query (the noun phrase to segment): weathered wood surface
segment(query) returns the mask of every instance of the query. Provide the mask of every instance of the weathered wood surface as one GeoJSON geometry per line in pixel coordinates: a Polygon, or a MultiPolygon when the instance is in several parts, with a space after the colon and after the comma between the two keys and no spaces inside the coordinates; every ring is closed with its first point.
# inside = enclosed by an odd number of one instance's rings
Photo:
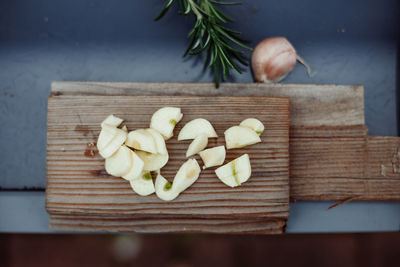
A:
{"type": "Polygon", "coordinates": [[[91,231],[114,232],[163,233],[212,233],[235,234],[282,234],[286,225],[285,220],[246,219],[223,219],[209,218],[205,219],[197,218],[181,218],[177,217],[171,218],[156,217],[150,218],[100,216],[58,215],[50,215],[50,230],[75,231],[91,231]]]}
{"type": "MultiPolygon", "coordinates": [[[[341,177],[334,175],[327,175],[308,177],[296,176],[296,169],[291,168],[291,199],[296,200],[335,200],[339,201],[346,200],[358,201],[362,200],[373,201],[379,200],[394,201],[400,201],[400,139],[396,137],[362,137],[366,127],[339,127],[329,130],[318,127],[306,130],[308,127],[295,128],[291,127],[291,133],[304,133],[308,137],[313,136],[317,138],[326,137],[328,133],[338,138],[350,137],[352,133],[354,138],[365,140],[366,149],[361,157],[356,155],[350,162],[358,161],[364,161],[355,165],[364,164],[365,168],[360,169],[350,178],[345,175],[341,177]]],[[[143,219],[132,220],[125,218],[97,218],[81,216],[73,216],[51,215],[51,228],[56,230],[79,231],[121,231],[128,232],[132,231],[143,232],[199,232],[203,231],[217,233],[249,233],[270,234],[281,233],[285,221],[266,221],[254,219],[249,220],[237,219],[228,223],[229,220],[213,219],[191,219],[184,218],[176,220],[161,219],[157,220],[151,219],[149,224],[143,219]]],[[[341,169],[345,166],[352,168],[350,163],[339,157],[337,164],[342,164],[341,169]]],[[[324,159],[320,159],[320,164],[328,166],[331,164],[324,159]]]]}
{"type": "MultiPolygon", "coordinates": [[[[400,137],[366,137],[367,129],[364,125],[364,103],[362,86],[310,85],[266,84],[222,84],[221,89],[215,90],[213,84],[191,83],[107,83],[85,82],[53,82],[52,87],[52,95],[58,96],[89,95],[200,95],[264,96],[289,97],[291,101],[291,121],[290,136],[292,140],[291,147],[292,153],[297,153],[300,159],[292,158],[290,186],[292,200],[337,200],[396,201],[400,201],[400,164],[398,151],[400,146],[400,137]],[[320,139],[309,147],[320,154],[316,157],[301,145],[302,138],[320,139]],[[336,155],[330,155],[328,148],[334,149],[336,155]],[[315,169],[315,160],[321,164],[320,168],[315,169]]],[[[93,226],[87,227],[93,219],[85,220],[76,216],[67,216],[51,215],[54,229],[75,230],[83,229],[88,230],[112,230],[112,228],[98,228],[97,224],[93,226]]],[[[157,228],[156,231],[170,231],[167,225],[166,228],[157,228]]],[[[183,227],[178,227],[171,231],[183,231],[183,227]]],[[[123,231],[132,231],[129,227],[123,231]]],[[[247,228],[251,233],[254,228],[247,228]]],[[[135,226],[136,231],[142,230],[135,226]]],[[[231,229],[239,229],[235,226],[231,229]]],[[[211,226],[210,231],[215,228],[211,226]]]]}
{"type": "MultiPolygon", "coordinates": [[[[148,96],[85,96],[63,95],[50,97],[48,101],[47,172],[46,208],[52,214],[74,214],[119,216],[124,215],[144,215],[148,216],[161,215],[216,218],[261,218],[287,219],[289,210],[289,101],[285,98],[247,97],[204,97],[178,96],[170,97],[148,96]],[[94,148],[87,145],[95,142],[100,131],[100,123],[108,114],[114,114],[127,120],[126,124],[129,130],[148,127],[153,112],[166,105],[181,107],[184,117],[174,130],[175,136],[187,121],[201,117],[210,120],[220,137],[216,139],[210,139],[208,147],[224,144],[223,132],[229,127],[238,124],[247,117],[256,117],[269,127],[262,135],[262,143],[253,146],[227,151],[227,162],[245,153],[249,154],[252,165],[252,178],[241,186],[233,189],[228,187],[218,180],[214,172],[215,167],[203,170],[197,182],[172,202],[164,202],[155,196],[141,197],[134,193],[125,179],[108,176],[104,170],[104,160],[97,154],[93,157],[88,156],[85,150],[94,148]]],[[[190,141],[179,142],[174,138],[167,142],[170,159],[168,163],[161,171],[166,178],[172,179],[181,164],[186,161],[185,153],[190,141]]],[[[196,156],[200,165],[201,160],[196,156]]]]}
{"type": "Polygon", "coordinates": [[[257,96],[286,97],[290,98],[290,112],[291,125],[309,126],[356,125],[364,125],[364,93],[363,86],[359,85],[342,86],[338,85],[283,84],[241,83],[222,83],[219,89],[215,89],[214,83],[147,83],[117,82],[52,82],[52,95],[181,95],[204,96],[257,96]]]}
{"type": "Polygon", "coordinates": [[[291,130],[290,147],[290,194],[292,200],[333,200],[340,201],[346,199],[351,199],[355,201],[400,201],[400,137],[367,137],[361,133],[366,129],[360,126],[333,129],[322,127],[318,130],[309,130],[308,134],[298,135],[292,135],[299,130],[291,130]]]}
{"type": "Polygon", "coordinates": [[[344,86],[329,85],[267,84],[250,84],[226,83],[222,84],[220,89],[216,90],[213,84],[205,83],[122,83],[72,82],[53,82],[52,87],[52,95],[59,95],[162,95],[243,95],[266,96],[285,96],[291,99],[291,152],[297,154],[300,158],[291,157],[291,196],[293,200],[341,200],[347,197],[355,197],[359,200],[379,201],[384,200],[400,200],[399,177],[391,163],[397,160],[390,154],[398,147],[399,137],[368,137],[369,142],[365,141],[367,129],[364,125],[364,110],[363,87],[358,85],[344,86]],[[386,178],[383,182],[381,173],[386,173],[386,178]],[[373,155],[380,155],[378,160],[373,155]],[[317,142],[314,138],[322,138],[317,142]],[[307,148],[311,141],[310,149],[307,148]],[[301,144],[307,142],[307,146],[301,144]],[[347,186],[344,181],[348,181],[347,186]],[[385,191],[389,187],[389,192],[385,191]]]}

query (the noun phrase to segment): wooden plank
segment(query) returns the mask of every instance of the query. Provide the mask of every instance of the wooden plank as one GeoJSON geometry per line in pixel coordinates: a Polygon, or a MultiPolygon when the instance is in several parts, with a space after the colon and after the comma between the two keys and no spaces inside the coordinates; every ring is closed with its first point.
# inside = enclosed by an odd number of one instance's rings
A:
{"type": "Polygon", "coordinates": [[[52,95],[181,95],[204,96],[257,96],[286,97],[290,98],[290,111],[291,125],[319,126],[321,125],[330,126],[334,125],[338,126],[349,125],[364,125],[364,93],[363,86],[359,85],[322,85],[300,84],[273,84],[251,83],[222,83],[219,89],[215,89],[214,83],[152,83],[118,82],[60,82],[52,82],[52,95]]]}
{"type": "MultiPolygon", "coordinates": [[[[169,97],[149,96],[95,96],[61,95],[48,98],[47,176],[46,207],[50,214],[82,214],[118,216],[123,215],[161,215],[223,218],[242,217],[285,219],[289,216],[289,106],[288,99],[282,98],[252,97],[202,97],[180,96],[169,97]],[[242,186],[233,189],[226,186],[216,178],[213,167],[202,171],[201,176],[197,182],[172,202],[161,201],[156,196],[140,197],[133,193],[127,181],[107,175],[104,170],[104,160],[95,152],[94,158],[84,154],[88,144],[95,143],[100,130],[100,122],[111,113],[126,119],[126,124],[129,130],[148,127],[152,113],[159,108],[166,105],[180,106],[185,117],[175,128],[175,135],[186,122],[195,118],[202,117],[210,120],[220,137],[209,141],[209,147],[224,144],[223,131],[229,127],[248,117],[257,117],[268,127],[262,135],[262,143],[240,149],[228,151],[226,162],[246,153],[250,155],[252,166],[252,178],[242,186]]],[[[179,142],[174,138],[166,142],[170,155],[170,161],[162,170],[164,177],[171,179],[181,164],[186,160],[185,153],[190,141],[179,142]]]]}
{"type": "MultiPolygon", "coordinates": [[[[367,156],[366,175],[371,178],[384,179],[400,179],[400,137],[367,137],[367,156]]],[[[400,197],[400,194],[397,196],[400,197]]]]}
{"type": "Polygon", "coordinates": [[[353,125],[349,126],[290,126],[290,138],[355,138],[359,137],[363,138],[366,136],[368,128],[362,125],[353,125]]]}
{"type": "Polygon", "coordinates": [[[333,137],[325,136],[309,137],[294,137],[290,139],[291,158],[290,175],[290,192],[292,201],[299,200],[329,200],[340,201],[346,199],[351,199],[355,201],[400,201],[400,176],[399,159],[400,137],[372,137],[360,136],[353,129],[354,137],[348,136],[349,130],[344,130],[346,137],[339,136],[333,137]]]}
{"type": "Polygon", "coordinates": [[[348,199],[352,201],[400,201],[399,192],[400,194],[400,179],[384,179],[386,180],[367,178],[369,179],[347,178],[303,178],[291,179],[291,201],[303,200],[324,201],[342,201],[348,199]]]}
{"type": "MultiPolygon", "coordinates": [[[[154,95],[237,95],[272,96],[285,96],[291,98],[291,124],[290,135],[293,140],[291,144],[291,150],[299,156],[299,161],[292,162],[291,175],[291,196],[293,200],[299,199],[312,200],[342,200],[343,198],[356,196],[360,200],[376,201],[383,200],[397,200],[400,193],[397,179],[386,180],[380,184],[381,180],[372,180],[365,183],[363,179],[369,178],[373,179],[393,168],[389,160],[385,164],[373,163],[374,175],[365,176],[369,171],[365,170],[365,166],[369,166],[366,160],[371,157],[361,153],[363,140],[365,139],[367,128],[363,126],[364,122],[363,87],[357,85],[347,86],[325,85],[269,84],[223,84],[217,91],[212,84],[206,83],[118,83],[76,82],[52,82],[52,95],[138,95],[143,94],[154,95]],[[301,140],[293,139],[305,137],[314,138],[325,137],[330,139],[319,141],[320,148],[315,144],[313,149],[319,153],[321,168],[316,170],[315,156],[301,146],[301,140]],[[383,195],[379,192],[390,186],[391,193],[383,195]],[[301,157],[302,153],[307,153],[311,156],[310,161],[301,157]],[[336,114],[338,111],[343,113],[333,119],[328,113],[336,114]],[[347,191],[343,181],[346,177],[349,183],[347,191]],[[329,148],[332,148],[336,155],[329,156],[329,148]],[[339,139],[334,140],[330,138],[347,138],[342,140],[346,143],[341,144],[339,139]],[[308,175],[307,166],[314,166],[308,175]],[[352,140],[348,138],[359,138],[357,140],[352,140]],[[320,127],[322,125],[330,127],[320,127]],[[300,149],[296,151],[300,144],[300,149]],[[357,156],[358,151],[361,155],[357,156]]],[[[373,155],[380,155],[386,149],[378,144],[370,147],[368,154],[373,155]]],[[[399,139],[395,137],[387,146],[391,149],[396,146],[399,139]]],[[[365,143],[363,149],[368,149],[365,143]]]]}
{"type": "Polygon", "coordinates": [[[114,232],[160,233],[212,233],[235,234],[282,234],[286,225],[285,220],[246,219],[221,219],[209,218],[205,219],[193,218],[163,218],[159,216],[151,218],[118,217],[66,215],[50,215],[50,229],[60,231],[91,231],[114,232]]]}

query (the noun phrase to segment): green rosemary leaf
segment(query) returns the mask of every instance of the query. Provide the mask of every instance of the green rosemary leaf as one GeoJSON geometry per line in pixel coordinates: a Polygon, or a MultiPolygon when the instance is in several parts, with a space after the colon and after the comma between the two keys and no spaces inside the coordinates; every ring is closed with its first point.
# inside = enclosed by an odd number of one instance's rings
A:
{"type": "Polygon", "coordinates": [[[219,15],[218,16],[222,17],[223,19],[229,22],[235,22],[235,20],[222,12],[218,9],[214,7],[211,9],[214,10],[215,13],[219,15]]]}
{"type": "MultiPolygon", "coordinates": [[[[242,38],[240,37],[236,34],[234,34],[227,32],[227,34],[228,34],[233,38],[234,38],[238,41],[242,43],[250,43],[250,41],[242,38]]],[[[250,50],[252,50],[251,48],[250,50]]]]}
{"type": "MultiPolygon", "coordinates": [[[[177,0],[179,5],[179,14],[183,15],[188,19],[190,15],[194,17],[194,24],[188,35],[189,43],[183,56],[192,55],[199,55],[205,52],[206,54],[204,60],[203,71],[208,67],[213,70],[216,87],[218,88],[221,80],[225,81],[232,70],[242,73],[241,65],[247,66],[248,64],[242,49],[252,50],[253,49],[245,44],[247,41],[239,37],[240,32],[227,27],[222,24],[235,21],[214,5],[227,5],[240,4],[235,2],[230,2],[207,0],[177,0]]],[[[157,19],[161,18],[167,12],[174,0],[167,0],[157,19]]]]}
{"type": "Polygon", "coordinates": [[[194,50],[200,45],[201,41],[201,37],[200,37],[198,38],[197,38],[196,42],[192,45],[191,50],[194,50]]]}
{"type": "Polygon", "coordinates": [[[180,13],[181,14],[183,14],[184,9],[184,5],[185,1],[183,0],[178,0],[179,9],[181,10],[180,13]]]}
{"type": "Polygon", "coordinates": [[[204,50],[208,49],[208,45],[209,47],[208,43],[207,45],[203,46],[200,48],[196,50],[193,50],[189,52],[189,55],[197,55],[204,51],[204,50]]]}
{"type": "Polygon", "coordinates": [[[186,57],[187,55],[190,51],[195,41],[196,40],[194,36],[191,38],[191,40],[185,52],[184,53],[183,57],[186,57]]]}
{"type": "Polygon", "coordinates": [[[216,87],[217,88],[219,88],[220,75],[218,63],[216,63],[214,67],[214,76],[216,87]]]}
{"type": "Polygon", "coordinates": [[[248,66],[248,64],[246,60],[240,55],[235,54],[237,53],[232,53],[232,56],[243,65],[246,66],[248,66]]]}
{"type": "Polygon", "coordinates": [[[209,13],[203,10],[199,5],[194,2],[196,1],[192,1],[193,4],[198,11],[203,15],[207,17],[209,16],[209,13]]]}
{"type": "Polygon", "coordinates": [[[227,44],[225,40],[221,39],[220,40],[219,38],[218,43],[226,48],[230,51],[234,53],[243,54],[244,54],[244,52],[240,50],[234,48],[228,44],[227,44]]]}
{"type": "Polygon", "coordinates": [[[252,48],[241,43],[242,42],[238,40],[234,37],[228,34],[224,31],[220,29],[217,28],[218,32],[219,32],[225,37],[237,45],[243,48],[250,50],[252,50],[252,48]]]}
{"type": "Polygon", "coordinates": [[[161,12],[159,14],[154,20],[157,21],[160,19],[166,14],[174,0],[167,0],[167,1],[161,12]]]}
{"type": "Polygon", "coordinates": [[[227,73],[226,68],[227,68],[226,63],[223,58],[222,56],[220,59],[219,57],[219,59],[222,69],[223,80],[226,80],[226,71],[227,73]]]}
{"type": "Polygon", "coordinates": [[[233,67],[230,61],[225,54],[222,48],[220,47],[222,46],[218,46],[218,48],[222,57],[230,67],[233,67]]]}
{"type": "Polygon", "coordinates": [[[189,14],[191,10],[191,6],[189,5],[187,1],[183,0],[184,4],[184,10],[183,14],[187,15],[189,14]]]}
{"type": "Polygon", "coordinates": [[[188,37],[193,37],[191,36],[196,35],[199,29],[200,23],[201,25],[201,20],[197,20],[192,30],[189,32],[188,37]]]}
{"type": "Polygon", "coordinates": [[[241,2],[225,2],[221,1],[209,0],[209,2],[220,5],[240,5],[243,3],[241,2]]]}
{"type": "Polygon", "coordinates": [[[188,4],[186,0],[179,0],[180,11],[179,14],[182,15],[186,16],[190,14],[191,8],[189,4],[188,4]]]}
{"type": "Polygon", "coordinates": [[[212,13],[213,14],[214,14],[216,18],[220,20],[220,21],[224,23],[228,22],[224,19],[224,17],[219,14],[219,13],[215,8],[210,5],[210,10],[212,13]]]}
{"type": "Polygon", "coordinates": [[[202,45],[205,47],[209,45],[207,44],[209,44],[211,39],[211,35],[208,33],[207,32],[207,37],[205,43],[202,45]]]}
{"type": "Polygon", "coordinates": [[[239,73],[242,74],[243,70],[242,72],[242,68],[241,70],[240,68],[236,63],[232,61],[232,65],[235,70],[239,73]]]}
{"type": "Polygon", "coordinates": [[[240,35],[241,33],[241,32],[234,30],[233,30],[222,25],[219,25],[217,26],[229,33],[240,35]]]}
{"type": "Polygon", "coordinates": [[[218,52],[217,47],[214,43],[213,49],[214,53],[214,57],[212,61],[210,62],[210,66],[214,65],[217,61],[218,57],[218,52]]]}
{"type": "Polygon", "coordinates": [[[209,60],[210,60],[210,56],[211,52],[209,51],[213,51],[211,49],[207,49],[206,51],[206,55],[203,66],[202,70],[203,72],[207,69],[209,60]]]}
{"type": "Polygon", "coordinates": [[[209,51],[210,55],[209,64],[208,63],[207,67],[211,67],[213,63],[215,56],[214,50],[211,48],[209,49],[210,53],[209,51]]]}

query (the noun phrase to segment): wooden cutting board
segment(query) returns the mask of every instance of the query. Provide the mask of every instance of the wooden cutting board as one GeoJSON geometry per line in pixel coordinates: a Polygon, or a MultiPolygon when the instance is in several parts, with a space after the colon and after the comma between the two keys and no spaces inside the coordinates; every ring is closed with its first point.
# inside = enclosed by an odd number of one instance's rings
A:
{"type": "MultiPolygon", "coordinates": [[[[179,95],[196,96],[255,96],[286,97],[290,98],[290,195],[292,200],[380,201],[400,201],[400,137],[366,137],[367,129],[364,125],[364,99],[363,86],[356,85],[265,84],[245,83],[223,83],[217,91],[212,83],[149,83],[127,82],[52,82],[52,96],[119,96],[158,95],[173,96],[179,95]]],[[[192,219],[175,217],[171,219],[166,217],[157,219],[152,218],[116,217],[77,215],[58,215],[50,214],[50,227],[55,230],[82,231],[125,231],[148,232],[202,232],[225,233],[282,233],[286,220],[255,219],[192,219]]]]}
{"type": "MultiPolygon", "coordinates": [[[[250,218],[268,220],[286,220],[289,213],[289,102],[287,98],[250,97],[141,96],[88,96],[74,95],[64,96],[49,96],[48,104],[47,169],[46,208],[51,215],[109,216],[109,218],[121,216],[158,219],[167,218],[184,218],[188,219],[201,218],[208,218],[230,220],[250,218]],[[260,119],[267,127],[261,137],[262,143],[240,149],[228,150],[226,162],[248,152],[252,166],[252,178],[242,186],[231,189],[218,180],[214,172],[215,168],[203,170],[197,182],[172,202],[164,202],[153,195],[146,197],[139,196],[132,191],[128,182],[120,178],[109,176],[104,169],[104,162],[93,145],[100,131],[100,122],[111,113],[125,119],[129,130],[148,127],[152,113],[162,106],[174,106],[181,107],[184,117],[174,131],[176,135],[185,123],[195,118],[201,117],[210,120],[220,137],[216,139],[209,139],[208,148],[224,144],[223,133],[228,127],[239,124],[244,118],[253,117],[260,119]]],[[[163,175],[168,179],[172,180],[180,165],[186,160],[185,153],[190,141],[178,141],[173,138],[166,142],[171,159],[162,170],[163,175]]],[[[197,156],[198,163],[202,164],[201,159],[197,156]]]]}
{"type": "Polygon", "coordinates": [[[120,232],[160,233],[196,233],[235,234],[282,234],[286,225],[286,219],[281,219],[275,220],[260,218],[252,218],[248,219],[236,218],[227,219],[213,218],[201,218],[181,217],[175,216],[171,217],[161,216],[144,217],[130,216],[103,216],[71,215],[50,215],[50,229],[60,231],[83,231],[120,232]]]}

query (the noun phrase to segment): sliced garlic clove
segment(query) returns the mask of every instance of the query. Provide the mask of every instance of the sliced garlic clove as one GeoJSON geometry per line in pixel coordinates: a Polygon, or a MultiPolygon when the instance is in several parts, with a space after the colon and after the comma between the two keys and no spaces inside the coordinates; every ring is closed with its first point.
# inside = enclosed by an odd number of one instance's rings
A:
{"type": "MultiPolygon", "coordinates": [[[[99,148],[99,144],[97,145],[99,149],[99,153],[103,158],[107,158],[112,156],[120,147],[125,141],[127,138],[127,133],[120,129],[116,128],[114,128],[115,130],[115,134],[110,143],[108,143],[105,147],[99,148]]],[[[102,128],[105,129],[105,128],[106,127],[102,128]]]]}
{"type": "Polygon", "coordinates": [[[192,185],[198,178],[201,171],[200,167],[196,160],[197,159],[189,159],[183,164],[182,164],[175,177],[173,181],[172,187],[178,192],[182,192],[192,185]]]}
{"type": "Polygon", "coordinates": [[[238,126],[233,126],[226,130],[224,134],[225,134],[225,138],[226,144],[227,149],[239,148],[261,142],[261,140],[258,134],[252,130],[246,127],[238,126]]]}
{"type": "Polygon", "coordinates": [[[239,157],[234,160],[235,164],[235,167],[237,174],[238,179],[240,183],[241,184],[247,181],[251,176],[251,166],[250,159],[248,154],[245,154],[239,157]]]}
{"type": "Polygon", "coordinates": [[[112,140],[117,134],[118,130],[116,127],[107,124],[103,126],[100,132],[97,142],[97,147],[99,151],[103,150],[112,140]]]}
{"type": "Polygon", "coordinates": [[[156,144],[152,135],[148,132],[143,129],[139,129],[134,131],[129,132],[128,137],[127,135],[126,145],[135,149],[144,151],[156,154],[157,153],[156,144]]]}
{"type": "Polygon", "coordinates": [[[145,130],[150,133],[152,136],[155,142],[158,155],[159,154],[166,154],[168,153],[167,150],[164,138],[162,136],[159,132],[151,128],[149,128],[145,130]]]}
{"type": "Polygon", "coordinates": [[[167,180],[158,172],[158,174],[155,181],[155,191],[157,196],[161,199],[165,201],[170,201],[174,199],[178,196],[180,192],[177,191],[173,188],[171,183],[167,180]]]}
{"type": "Polygon", "coordinates": [[[105,124],[112,126],[117,127],[123,122],[123,119],[122,119],[111,114],[111,115],[108,116],[101,124],[102,128],[105,124]]]}
{"type": "Polygon", "coordinates": [[[155,171],[160,169],[166,165],[170,156],[167,154],[153,154],[148,152],[142,151],[136,151],[136,153],[140,159],[144,162],[144,167],[142,168],[146,171],[155,171]]]}
{"type": "Polygon", "coordinates": [[[166,140],[170,139],[173,135],[173,131],[175,127],[176,124],[182,119],[183,115],[180,108],[174,107],[163,107],[155,112],[152,116],[151,120],[150,127],[151,128],[159,132],[164,138],[166,140]]]}
{"type": "Polygon", "coordinates": [[[118,177],[122,176],[128,173],[132,166],[133,162],[131,154],[131,150],[125,146],[120,146],[120,148],[110,157],[105,159],[105,168],[107,172],[111,175],[118,177]]]}
{"type": "Polygon", "coordinates": [[[198,135],[203,134],[204,134],[209,138],[219,137],[218,136],[210,122],[207,120],[202,118],[198,118],[188,122],[185,125],[181,130],[178,136],[178,140],[184,140],[195,139],[198,135]]]}
{"type": "Polygon", "coordinates": [[[174,199],[182,192],[192,185],[198,178],[201,170],[196,160],[194,159],[189,159],[181,166],[176,175],[174,179],[173,183],[168,182],[165,178],[158,173],[155,184],[156,192],[157,196],[162,200],[169,201],[174,199]]]}
{"type": "Polygon", "coordinates": [[[187,151],[186,153],[186,157],[189,157],[196,154],[201,151],[207,146],[208,142],[208,138],[206,134],[200,134],[195,138],[189,146],[187,151]]]}
{"type": "Polygon", "coordinates": [[[224,162],[226,155],[226,151],[224,146],[219,146],[211,148],[199,152],[199,154],[201,158],[204,163],[204,167],[202,168],[207,168],[222,165],[224,162]]]}
{"type": "Polygon", "coordinates": [[[259,135],[261,135],[262,134],[264,130],[264,126],[262,123],[262,122],[257,119],[253,118],[249,118],[242,121],[239,126],[241,126],[246,127],[254,131],[259,135]]]}
{"type": "Polygon", "coordinates": [[[128,173],[122,176],[125,180],[129,180],[130,181],[139,178],[142,172],[144,167],[144,163],[140,157],[136,153],[131,150],[130,151],[132,159],[132,166],[128,173]]]}
{"type": "Polygon", "coordinates": [[[152,177],[150,172],[142,172],[138,179],[130,180],[130,184],[135,193],[136,193],[141,196],[147,196],[153,194],[155,191],[155,187],[153,182],[152,177]]]}
{"type": "Polygon", "coordinates": [[[231,187],[235,187],[240,185],[248,180],[251,176],[251,167],[250,160],[248,154],[245,154],[240,157],[222,166],[215,170],[217,176],[222,182],[231,187]]]}

